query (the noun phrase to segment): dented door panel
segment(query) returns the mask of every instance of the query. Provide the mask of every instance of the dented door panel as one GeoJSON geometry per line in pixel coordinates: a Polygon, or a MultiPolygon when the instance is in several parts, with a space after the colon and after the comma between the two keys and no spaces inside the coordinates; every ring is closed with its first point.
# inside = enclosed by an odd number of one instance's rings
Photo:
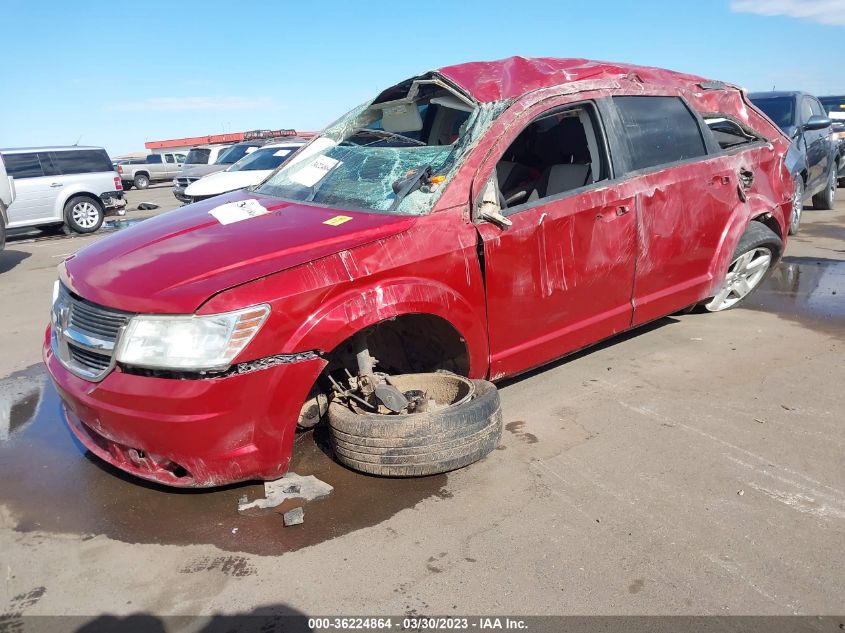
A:
{"type": "Polygon", "coordinates": [[[631,290],[634,274],[636,231],[635,200],[610,196],[603,190],[582,193],[551,201],[510,216],[513,225],[504,231],[488,223],[479,225],[485,256],[491,365],[490,374],[494,379],[526,370],[627,329],[632,322],[631,290]]]}
{"type": "Polygon", "coordinates": [[[711,278],[710,262],[738,200],[736,177],[722,159],[718,158],[671,167],[633,179],[630,185],[637,189],[638,229],[637,269],[634,285],[634,324],[639,325],[700,301],[709,290],[711,278]]]}

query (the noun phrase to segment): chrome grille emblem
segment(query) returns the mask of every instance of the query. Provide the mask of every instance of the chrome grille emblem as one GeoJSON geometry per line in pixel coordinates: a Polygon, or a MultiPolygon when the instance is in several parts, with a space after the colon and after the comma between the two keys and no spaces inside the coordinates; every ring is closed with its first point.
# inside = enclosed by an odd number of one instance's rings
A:
{"type": "Polygon", "coordinates": [[[51,348],[63,366],[76,375],[91,381],[101,381],[114,367],[114,349],[121,331],[132,315],[100,306],[72,296],[65,287],[61,286],[51,311],[51,348]]]}

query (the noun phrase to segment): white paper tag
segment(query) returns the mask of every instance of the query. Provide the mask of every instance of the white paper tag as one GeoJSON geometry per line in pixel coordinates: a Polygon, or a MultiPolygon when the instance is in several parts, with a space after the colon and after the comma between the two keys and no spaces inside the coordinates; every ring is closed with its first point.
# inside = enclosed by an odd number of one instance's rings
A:
{"type": "Polygon", "coordinates": [[[834,111],[829,113],[829,118],[835,120],[845,120],[845,112],[836,112],[834,111]]]}
{"type": "Polygon", "coordinates": [[[298,171],[289,178],[293,181],[308,187],[313,186],[326,176],[332,169],[342,164],[342,162],[326,156],[319,156],[309,164],[298,171]]]}
{"type": "Polygon", "coordinates": [[[247,200],[227,203],[210,210],[209,214],[216,218],[222,225],[226,225],[267,214],[268,210],[264,207],[255,199],[249,199],[247,200]]]}
{"type": "Polygon", "coordinates": [[[281,149],[274,152],[274,156],[281,157],[288,156],[291,152],[291,150],[283,149],[281,149]]]}

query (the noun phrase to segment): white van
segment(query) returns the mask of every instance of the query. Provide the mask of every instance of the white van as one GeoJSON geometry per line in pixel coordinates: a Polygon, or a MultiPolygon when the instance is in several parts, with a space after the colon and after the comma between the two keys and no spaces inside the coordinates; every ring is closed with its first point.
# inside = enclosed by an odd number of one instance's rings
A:
{"type": "Polygon", "coordinates": [[[15,199],[16,195],[13,177],[7,175],[2,157],[0,154],[0,251],[2,251],[5,245],[5,238],[6,226],[8,222],[7,210],[15,199]]]}
{"type": "Polygon", "coordinates": [[[76,233],[92,233],[101,226],[107,210],[122,209],[125,205],[122,184],[106,151],[98,147],[73,146],[0,149],[7,174],[15,179],[16,198],[7,211],[7,228],[34,227],[63,224],[76,233]]]}

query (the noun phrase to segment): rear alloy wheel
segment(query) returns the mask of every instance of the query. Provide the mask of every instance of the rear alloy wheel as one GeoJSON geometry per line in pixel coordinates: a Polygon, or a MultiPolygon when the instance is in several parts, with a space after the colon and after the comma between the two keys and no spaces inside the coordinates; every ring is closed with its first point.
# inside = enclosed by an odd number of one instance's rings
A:
{"type": "Polygon", "coordinates": [[[790,222],[789,231],[788,230],[789,235],[793,235],[797,233],[799,229],[803,205],[804,187],[803,178],[799,175],[795,177],[795,193],[793,198],[790,222]]]}
{"type": "Polygon", "coordinates": [[[732,308],[740,303],[758,287],[772,268],[773,263],[783,248],[782,241],[767,227],[759,222],[752,222],[740,240],[722,286],[714,296],[703,303],[704,308],[712,313],[732,308]]]}
{"type": "Polygon", "coordinates": [[[65,207],[65,217],[67,226],[76,233],[86,234],[91,233],[99,229],[103,222],[104,218],[104,211],[102,205],[91,198],[83,196],[78,196],[69,200],[65,207]]]}
{"type": "Polygon", "coordinates": [[[828,181],[824,190],[813,196],[813,205],[815,209],[826,210],[831,210],[834,208],[837,185],[837,179],[836,174],[837,168],[835,163],[831,168],[828,181]]]}
{"type": "Polygon", "coordinates": [[[137,189],[145,189],[150,185],[149,177],[144,174],[139,174],[134,177],[133,183],[137,189]]]}

